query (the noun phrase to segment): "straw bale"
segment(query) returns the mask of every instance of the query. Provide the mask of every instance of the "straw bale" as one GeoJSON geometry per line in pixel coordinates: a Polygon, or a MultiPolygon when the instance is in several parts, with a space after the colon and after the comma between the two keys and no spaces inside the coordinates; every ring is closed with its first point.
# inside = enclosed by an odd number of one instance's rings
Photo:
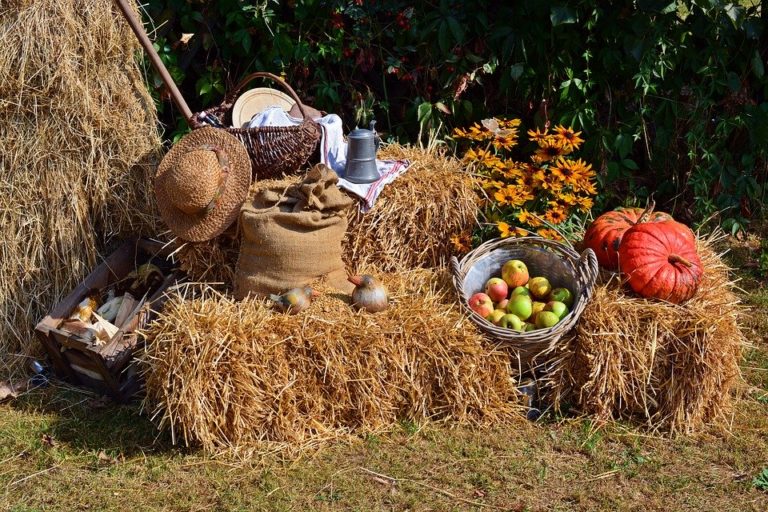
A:
{"type": "Polygon", "coordinates": [[[478,198],[474,178],[464,168],[460,161],[437,150],[391,144],[382,148],[378,157],[385,159],[408,159],[413,163],[406,173],[384,188],[372,210],[364,215],[355,210],[350,213],[350,221],[345,253],[348,264],[354,269],[373,265],[385,271],[394,271],[423,267],[444,266],[456,252],[451,236],[469,237],[477,222],[478,198]]]}
{"type": "Polygon", "coordinates": [[[728,269],[714,248],[720,234],[699,239],[698,247],[705,271],[702,282],[696,296],[685,304],[679,305],[639,298],[624,289],[618,279],[599,284],[573,335],[566,339],[553,357],[548,378],[548,392],[556,407],[569,404],[602,420],[629,419],[642,422],[651,430],[664,433],[683,434],[699,431],[706,425],[727,426],[730,421],[735,393],[741,381],[739,363],[746,340],[739,326],[740,307],[728,269]]]}
{"type": "Polygon", "coordinates": [[[446,274],[420,270],[382,277],[390,291],[391,304],[388,311],[374,315],[352,311],[347,297],[320,285],[318,289],[325,292],[303,313],[293,316],[274,312],[268,303],[254,298],[239,303],[208,288],[193,300],[181,295],[172,298],[146,333],[147,349],[141,358],[146,378],[147,406],[161,426],[170,428],[175,441],[199,445],[211,452],[233,449],[241,454],[253,450],[301,451],[331,439],[387,430],[403,418],[415,421],[446,420],[476,424],[496,423],[522,417],[509,355],[486,345],[471,323],[457,310],[446,274]]]}
{"type": "Polygon", "coordinates": [[[0,6],[0,227],[2,242],[0,267],[0,374],[17,372],[23,360],[21,355],[37,349],[32,336],[34,324],[96,265],[108,239],[122,235],[155,231],[155,218],[151,193],[151,178],[160,145],[155,108],[143,82],[135,56],[140,55],[137,42],[111,0],[40,0],[4,2],[0,6]]]}

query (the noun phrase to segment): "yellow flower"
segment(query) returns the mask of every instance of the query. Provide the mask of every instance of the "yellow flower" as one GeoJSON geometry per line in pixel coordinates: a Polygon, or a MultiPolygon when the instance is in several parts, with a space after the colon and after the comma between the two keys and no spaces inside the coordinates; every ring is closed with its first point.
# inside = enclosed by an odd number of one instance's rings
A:
{"type": "Polygon", "coordinates": [[[554,240],[562,240],[563,238],[558,232],[553,229],[549,228],[542,228],[537,230],[537,234],[542,237],[554,240]]]}
{"type": "Polygon", "coordinates": [[[500,189],[504,187],[505,185],[504,183],[498,180],[483,180],[481,183],[482,188],[487,189],[500,189]]]}
{"type": "Polygon", "coordinates": [[[577,205],[577,198],[574,193],[566,192],[560,192],[558,196],[558,200],[567,205],[572,206],[577,205]]]}
{"type": "Polygon", "coordinates": [[[593,199],[589,197],[579,196],[578,195],[576,204],[579,211],[585,213],[592,209],[593,205],[593,199]]]}
{"type": "Polygon", "coordinates": [[[562,223],[567,219],[567,215],[562,209],[558,208],[554,208],[549,210],[545,213],[543,217],[548,223],[556,225],[562,223]]]}
{"type": "Polygon", "coordinates": [[[528,136],[529,136],[529,140],[533,142],[540,142],[545,141],[548,135],[548,130],[545,128],[543,132],[540,132],[538,128],[535,131],[531,130],[526,131],[528,136]]]}
{"type": "Polygon", "coordinates": [[[502,221],[497,223],[497,229],[499,230],[501,238],[506,238],[510,236],[512,234],[510,226],[508,223],[502,221]]]}
{"type": "Polygon", "coordinates": [[[522,121],[518,118],[512,119],[498,119],[501,128],[506,129],[515,129],[519,127],[522,121]]]}
{"type": "Polygon", "coordinates": [[[577,150],[584,141],[584,140],[579,137],[582,132],[576,132],[570,127],[566,128],[561,125],[559,125],[554,128],[556,135],[566,148],[570,150],[577,150]]]}
{"type": "Polygon", "coordinates": [[[559,141],[552,139],[539,142],[539,149],[536,150],[533,157],[534,161],[539,162],[544,162],[553,161],[564,154],[564,147],[559,141]]]}
{"type": "Polygon", "coordinates": [[[467,252],[470,248],[470,237],[466,233],[461,235],[455,234],[450,236],[450,240],[452,244],[455,251],[461,253],[467,252]]]}
{"type": "Polygon", "coordinates": [[[513,186],[507,186],[500,189],[494,193],[494,199],[501,205],[512,204],[516,201],[517,197],[517,189],[513,186]]]}
{"type": "Polygon", "coordinates": [[[532,227],[538,227],[542,225],[542,222],[532,213],[526,210],[522,210],[516,214],[517,218],[520,223],[528,225],[532,227]]]}

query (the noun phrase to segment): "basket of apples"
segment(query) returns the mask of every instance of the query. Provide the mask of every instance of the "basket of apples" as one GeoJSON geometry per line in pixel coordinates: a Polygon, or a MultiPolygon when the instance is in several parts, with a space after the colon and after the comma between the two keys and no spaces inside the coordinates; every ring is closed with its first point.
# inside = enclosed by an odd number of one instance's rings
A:
{"type": "Polygon", "coordinates": [[[468,312],[470,318],[489,338],[503,343],[516,352],[522,363],[531,364],[537,356],[551,347],[574,326],[589,300],[598,274],[596,254],[589,248],[580,255],[571,247],[559,242],[538,237],[491,239],[473,250],[459,261],[454,257],[451,261],[453,280],[462,304],[468,312]]]}

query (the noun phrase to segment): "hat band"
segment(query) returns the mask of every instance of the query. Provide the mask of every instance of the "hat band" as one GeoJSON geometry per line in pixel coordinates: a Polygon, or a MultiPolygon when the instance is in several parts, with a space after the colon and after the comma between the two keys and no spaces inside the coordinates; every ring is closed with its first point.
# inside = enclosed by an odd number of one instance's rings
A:
{"type": "Polygon", "coordinates": [[[213,151],[215,153],[221,169],[217,191],[212,200],[206,205],[205,210],[206,214],[209,213],[215,209],[226,188],[226,184],[229,176],[229,160],[227,156],[223,151],[221,147],[210,144],[201,145],[201,149],[213,151]]]}

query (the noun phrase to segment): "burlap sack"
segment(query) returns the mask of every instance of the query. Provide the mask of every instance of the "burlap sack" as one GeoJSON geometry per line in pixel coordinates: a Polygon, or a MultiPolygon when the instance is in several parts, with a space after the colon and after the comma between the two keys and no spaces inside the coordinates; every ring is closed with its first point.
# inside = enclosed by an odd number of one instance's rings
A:
{"type": "Polygon", "coordinates": [[[347,211],[354,201],[337,187],[338,176],[329,168],[320,164],[310,170],[303,181],[287,188],[275,187],[260,190],[242,206],[240,217],[242,243],[235,276],[235,295],[239,300],[250,294],[259,295],[278,294],[295,287],[307,285],[323,276],[332,287],[348,293],[354,287],[346,280],[347,274],[342,258],[342,243],[347,227],[347,211]]]}

